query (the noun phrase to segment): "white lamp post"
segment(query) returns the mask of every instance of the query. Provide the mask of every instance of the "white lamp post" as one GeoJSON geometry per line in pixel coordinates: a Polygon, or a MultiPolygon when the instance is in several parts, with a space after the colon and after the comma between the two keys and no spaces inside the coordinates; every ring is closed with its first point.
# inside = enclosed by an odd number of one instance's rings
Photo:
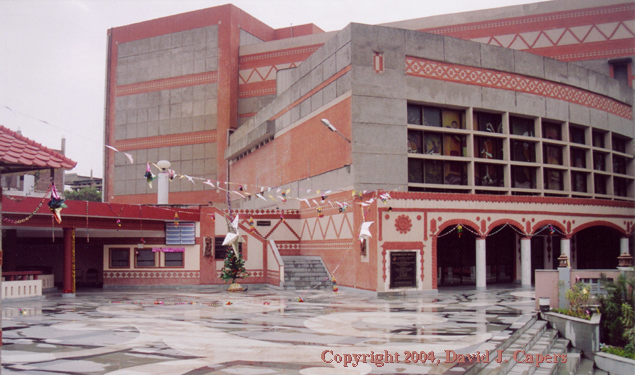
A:
{"type": "Polygon", "coordinates": [[[168,199],[169,191],[169,174],[168,170],[171,165],[169,161],[165,160],[161,160],[157,162],[157,166],[162,170],[158,174],[158,191],[157,204],[169,204],[169,197],[168,199]]]}
{"type": "Polygon", "coordinates": [[[338,134],[343,138],[350,144],[352,142],[342,134],[330,123],[328,119],[321,119],[321,123],[326,126],[329,130],[338,134]]]}

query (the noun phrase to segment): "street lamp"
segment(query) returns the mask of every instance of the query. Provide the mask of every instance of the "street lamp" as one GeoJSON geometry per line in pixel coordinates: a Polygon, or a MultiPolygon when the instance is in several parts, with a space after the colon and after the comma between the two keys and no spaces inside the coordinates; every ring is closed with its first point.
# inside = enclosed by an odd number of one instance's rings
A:
{"type": "Polygon", "coordinates": [[[157,165],[161,170],[158,175],[158,189],[157,204],[169,204],[168,193],[169,195],[169,169],[171,165],[170,161],[164,160],[157,161],[157,165]]]}
{"type": "Polygon", "coordinates": [[[343,138],[349,143],[351,143],[351,141],[342,134],[330,123],[328,119],[321,119],[321,123],[326,126],[329,130],[338,134],[343,138]]]}

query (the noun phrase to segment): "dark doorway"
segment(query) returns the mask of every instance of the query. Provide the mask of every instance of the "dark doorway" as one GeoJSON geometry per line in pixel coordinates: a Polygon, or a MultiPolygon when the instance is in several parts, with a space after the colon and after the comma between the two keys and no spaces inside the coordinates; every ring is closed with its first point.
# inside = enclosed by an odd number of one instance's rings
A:
{"type": "Polygon", "coordinates": [[[576,269],[612,269],[618,267],[618,257],[620,254],[620,240],[621,236],[618,231],[609,227],[600,226],[585,229],[575,234],[572,239],[575,244],[575,253],[572,252],[572,258],[577,257],[576,269]]]}
{"type": "Polygon", "coordinates": [[[475,268],[476,262],[476,236],[471,231],[464,227],[460,236],[455,226],[450,226],[441,232],[437,240],[438,281],[438,286],[467,285],[476,285],[476,272],[475,268]]]}
{"type": "Polygon", "coordinates": [[[486,280],[487,284],[500,283],[510,283],[514,281],[515,261],[515,255],[517,251],[516,238],[516,232],[508,225],[503,228],[499,226],[493,229],[490,233],[494,233],[486,238],[486,265],[487,273],[486,280]]]}

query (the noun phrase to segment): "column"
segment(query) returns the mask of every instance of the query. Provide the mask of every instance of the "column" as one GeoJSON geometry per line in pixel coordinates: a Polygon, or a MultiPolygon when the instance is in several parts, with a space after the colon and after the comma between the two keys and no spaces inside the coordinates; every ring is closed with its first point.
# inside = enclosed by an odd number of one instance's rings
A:
{"type": "Polygon", "coordinates": [[[476,285],[477,289],[486,289],[486,245],[485,238],[477,238],[476,241],[476,285]]]}
{"type": "Polygon", "coordinates": [[[74,297],[75,295],[74,265],[75,261],[75,256],[74,252],[75,248],[75,228],[63,228],[64,254],[64,265],[63,269],[64,273],[63,282],[63,297],[74,297]]]}
{"type": "Polygon", "coordinates": [[[633,258],[629,252],[629,237],[622,237],[620,240],[620,255],[618,258],[618,269],[623,270],[628,270],[633,264],[633,258]]]}
{"type": "Polygon", "coordinates": [[[531,238],[525,237],[520,239],[521,251],[521,285],[524,287],[531,287],[531,238]]]}
{"type": "Polygon", "coordinates": [[[558,269],[559,273],[559,308],[569,308],[569,303],[565,296],[566,291],[570,288],[570,273],[571,269],[569,264],[570,250],[570,238],[566,238],[562,237],[561,240],[561,254],[559,258],[558,257],[559,263],[558,269]]]}

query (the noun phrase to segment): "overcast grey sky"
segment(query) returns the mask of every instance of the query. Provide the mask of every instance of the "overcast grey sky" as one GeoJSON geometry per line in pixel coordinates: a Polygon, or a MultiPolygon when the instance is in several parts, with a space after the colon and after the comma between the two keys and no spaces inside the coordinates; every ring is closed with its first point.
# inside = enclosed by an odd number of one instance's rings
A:
{"type": "Polygon", "coordinates": [[[116,27],[194,10],[225,4],[230,2],[273,28],[312,23],[326,31],[340,30],[351,22],[377,24],[441,14],[499,7],[534,2],[539,0],[270,0],[91,0],[0,0],[0,124],[13,130],[21,130],[24,135],[48,147],[59,149],[62,137],[66,137],[66,155],[78,162],[73,172],[87,176],[92,169],[95,176],[103,176],[103,148],[106,35],[108,28],[116,27]]]}

